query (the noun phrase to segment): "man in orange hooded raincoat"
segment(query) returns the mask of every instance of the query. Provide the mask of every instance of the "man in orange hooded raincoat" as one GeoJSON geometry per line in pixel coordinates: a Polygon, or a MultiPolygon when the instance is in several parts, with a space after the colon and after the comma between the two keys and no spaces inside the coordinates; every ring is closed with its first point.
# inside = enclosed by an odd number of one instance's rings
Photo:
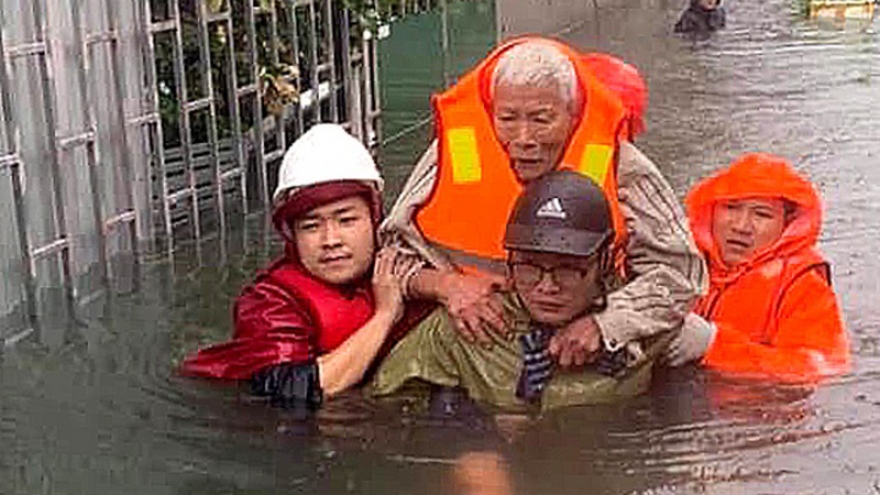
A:
{"type": "Polygon", "coordinates": [[[711,369],[789,382],[809,382],[828,376],[846,373],[850,367],[849,344],[831,282],[829,264],[815,248],[821,224],[821,201],[815,189],[782,158],[761,153],[743,155],[728,168],[701,182],[692,189],[686,200],[689,219],[696,243],[709,262],[710,288],[687,318],[682,334],[670,347],[669,362],[674,365],[700,358],[703,365],[711,369]]]}

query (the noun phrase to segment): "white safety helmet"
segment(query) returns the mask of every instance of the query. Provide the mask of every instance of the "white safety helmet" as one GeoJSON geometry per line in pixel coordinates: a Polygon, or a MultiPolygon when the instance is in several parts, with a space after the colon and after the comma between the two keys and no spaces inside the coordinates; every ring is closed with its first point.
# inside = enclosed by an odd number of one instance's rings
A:
{"type": "Polygon", "coordinates": [[[350,180],[372,182],[380,193],[384,184],[373,158],[361,142],[344,130],[340,125],[323,123],[315,125],[297,139],[288,149],[283,158],[278,178],[278,184],[273,196],[273,201],[277,204],[290,190],[333,181],[350,180]]]}

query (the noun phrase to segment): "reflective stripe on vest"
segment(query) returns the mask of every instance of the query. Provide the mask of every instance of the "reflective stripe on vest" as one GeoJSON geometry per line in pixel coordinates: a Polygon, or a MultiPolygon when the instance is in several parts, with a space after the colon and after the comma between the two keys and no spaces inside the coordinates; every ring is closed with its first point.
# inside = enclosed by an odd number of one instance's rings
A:
{"type": "MultiPolygon", "coordinates": [[[[456,85],[433,98],[438,136],[438,172],[431,198],[416,214],[416,223],[426,239],[445,250],[448,254],[463,253],[487,260],[503,260],[506,254],[503,248],[503,238],[508,215],[521,188],[509,164],[509,157],[496,139],[486,97],[493,69],[502,53],[528,38],[520,38],[499,47],[473,70],[462,77],[456,85]]],[[[560,167],[577,171],[589,177],[602,187],[609,201],[616,234],[615,243],[618,248],[623,245],[626,232],[617,197],[616,153],[619,133],[625,113],[619,100],[591,76],[577,53],[564,45],[546,40],[540,40],[555,45],[572,60],[585,96],[585,104],[580,121],[569,140],[560,167]]]]}

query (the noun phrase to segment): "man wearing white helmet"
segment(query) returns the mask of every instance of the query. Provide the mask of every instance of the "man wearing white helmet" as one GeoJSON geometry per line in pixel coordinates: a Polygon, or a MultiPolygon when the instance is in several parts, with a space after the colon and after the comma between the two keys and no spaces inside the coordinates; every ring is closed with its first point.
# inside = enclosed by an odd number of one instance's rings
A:
{"type": "Polygon", "coordinates": [[[383,181],[372,158],[363,145],[336,124],[317,124],[293,143],[284,156],[274,197],[273,223],[286,241],[284,256],[270,265],[239,295],[234,308],[235,333],[232,341],[206,348],[185,360],[181,369],[184,375],[251,381],[253,391],[285,406],[316,408],[324,396],[336,394],[360,382],[377,356],[394,342],[395,329],[404,314],[400,284],[392,272],[398,256],[394,250],[376,251],[376,228],[381,219],[381,192],[383,181]]]}

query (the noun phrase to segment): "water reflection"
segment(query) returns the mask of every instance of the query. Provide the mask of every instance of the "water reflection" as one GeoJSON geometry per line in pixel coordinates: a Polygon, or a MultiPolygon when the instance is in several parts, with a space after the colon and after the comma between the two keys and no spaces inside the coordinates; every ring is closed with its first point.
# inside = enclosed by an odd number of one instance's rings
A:
{"type": "MultiPolygon", "coordinates": [[[[100,304],[62,339],[27,340],[3,353],[0,375],[0,492],[13,494],[58,493],[198,494],[203,493],[514,493],[519,494],[620,493],[871,493],[880,490],[876,444],[880,438],[880,308],[877,304],[880,236],[880,121],[875,115],[880,105],[880,36],[864,25],[827,25],[803,19],[794,5],[782,0],[728,4],[728,27],[700,45],[670,35],[681,6],[678,2],[644,0],[603,8],[568,38],[584,47],[610,51],[639,66],[651,87],[647,132],[638,144],[658,163],[681,195],[697,180],[744,151],[764,150],[790,157],[819,186],[828,209],[821,246],[833,263],[835,285],[854,344],[854,375],[813,390],[738,383],[686,369],[665,377],[652,395],[617,405],[560,411],[539,420],[482,416],[436,418],[399,403],[371,403],[352,393],[330,404],[309,422],[255,401],[242,386],[176,378],[175,361],[200,344],[223,339],[230,333],[229,302],[244,281],[276,251],[259,222],[169,264],[158,260],[148,272],[143,291],[100,304]]],[[[386,157],[393,176],[405,176],[408,164],[386,157]]]]}

